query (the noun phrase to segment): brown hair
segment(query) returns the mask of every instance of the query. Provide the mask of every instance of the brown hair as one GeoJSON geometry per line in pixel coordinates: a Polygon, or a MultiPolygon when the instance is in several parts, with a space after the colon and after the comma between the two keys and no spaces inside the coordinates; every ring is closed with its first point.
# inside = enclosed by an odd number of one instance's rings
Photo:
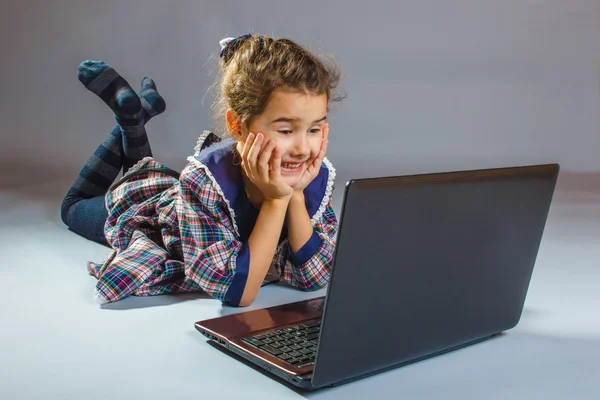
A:
{"type": "Polygon", "coordinates": [[[324,60],[289,39],[278,39],[262,36],[251,36],[241,37],[232,42],[222,51],[220,64],[222,75],[215,105],[217,123],[223,123],[226,110],[231,109],[236,113],[244,127],[248,129],[252,119],[264,112],[274,90],[282,90],[300,92],[313,95],[327,94],[328,103],[342,100],[343,96],[334,93],[341,76],[333,59],[324,60]]]}

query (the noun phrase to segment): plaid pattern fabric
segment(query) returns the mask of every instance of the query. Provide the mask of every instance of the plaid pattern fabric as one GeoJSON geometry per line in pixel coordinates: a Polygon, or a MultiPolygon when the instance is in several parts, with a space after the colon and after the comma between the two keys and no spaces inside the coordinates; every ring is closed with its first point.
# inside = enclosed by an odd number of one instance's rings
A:
{"type": "Polygon", "coordinates": [[[314,226],[314,232],[313,236],[316,241],[317,249],[306,262],[296,263],[295,259],[292,255],[288,239],[285,239],[278,247],[272,264],[279,273],[281,280],[293,286],[305,291],[313,291],[325,286],[329,282],[330,274],[330,270],[338,227],[337,219],[330,200],[323,214],[319,223],[314,226]]]}
{"type": "MultiPolygon", "coordinates": [[[[95,296],[100,303],[114,302],[130,295],[142,296],[191,291],[202,291],[221,301],[228,301],[228,292],[242,268],[238,263],[249,263],[249,251],[246,243],[241,242],[227,202],[209,173],[191,161],[182,172],[179,179],[175,178],[168,168],[151,158],[145,158],[129,171],[126,180],[106,195],[108,217],[105,227],[106,238],[114,249],[112,255],[103,263],[89,263],[89,272],[98,279],[95,296]]],[[[314,226],[315,232],[311,239],[316,251],[300,263],[292,255],[287,238],[279,245],[273,259],[273,265],[283,281],[302,290],[316,290],[328,283],[338,223],[330,201],[318,222],[314,226]]]]}

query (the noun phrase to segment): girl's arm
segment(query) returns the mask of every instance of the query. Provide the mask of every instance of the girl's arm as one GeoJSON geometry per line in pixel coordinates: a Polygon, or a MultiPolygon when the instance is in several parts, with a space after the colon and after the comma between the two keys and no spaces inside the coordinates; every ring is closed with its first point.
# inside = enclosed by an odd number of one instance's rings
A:
{"type": "Polygon", "coordinates": [[[248,245],[251,256],[247,280],[239,305],[244,306],[250,305],[254,300],[262,284],[270,266],[277,246],[288,206],[289,199],[277,199],[275,200],[265,200],[262,205],[255,225],[248,240],[248,245]]]}
{"type": "Polygon", "coordinates": [[[253,229],[247,241],[241,242],[227,205],[207,174],[188,173],[187,169],[182,172],[181,200],[171,205],[180,210],[177,223],[181,238],[181,245],[187,278],[211,296],[235,306],[248,306],[253,302],[272,262],[280,235],[290,197],[282,199],[268,199],[264,201],[253,229]]]}
{"type": "Polygon", "coordinates": [[[288,213],[287,217],[288,221],[288,226],[289,244],[292,252],[296,254],[309,240],[313,236],[314,230],[306,207],[304,193],[300,191],[295,191],[290,201],[288,213]]]}
{"type": "Polygon", "coordinates": [[[281,155],[272,139],[263,145],[264,135],[260,133],[256,135],[251,133],[245,142],[241,153],[242,167],[247,176],[260,191],[263,197],[263,202],[256,222],[248,241],[250,260],[247,279],[239,305],[248,306],[253,302],[271,265],[282,229],[287,210],[293,191],[281,178],[281,155]]]}
{"type": "Polygon", "coordinates": [[[309,240],[316,241],[316,234],[313,228],[310,217],[306,208],[304,190],[319,174],[328,146],[329,124],[325,122],[322,127],[322,140],[320,150],[316,157],[309,162],[309,166],[302,177],[300,181],[296,186],[289,205],[288,218],[288,224],[289,244],[292,252],[295,254],[303,248],[309,240]]]}
{"type": "MultiPolygon", "coordinates": [[[[327,150],[329,128],[328,124],[323,124],[323,135],[320,152],[307,169],[295,189],[289,204],[287,217],[288,225],[288,244],[287,249],[280,248],[274,262],[280,271],[283,280],[303,290],[315,290],[325,285],[328,281],[338,224],[329,199],[327,206],[322,215],[320,220],[313,225],[306,206],[304,190],[322,171],[321,167],[327,150]]],[[[325,168],[327,174],[332,173],[325,168]]]]}

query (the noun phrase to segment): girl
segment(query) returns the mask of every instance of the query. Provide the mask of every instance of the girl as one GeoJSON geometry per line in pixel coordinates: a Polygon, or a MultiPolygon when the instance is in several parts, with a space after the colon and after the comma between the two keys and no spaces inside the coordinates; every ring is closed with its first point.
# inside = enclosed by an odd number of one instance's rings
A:
{"type": "Polygon", "coordinates": [[[333,94],[339,79],[337,70],[291,40],[245,35],[221,41],[220,61],[222,76],[218,101],[219,118],[223,121],[229,135],[223,139],[207,131],[200,136],[196,151],[180,175],[153,159],[144,125],[149,119],[165,110],[165,103],[152,80],[144,77],[139,95],[110,67],[102,62],[86,61],[80,65],[79,80],[91,91],[95,93],[114,111],[118,125],[86,163],[62,204],[61,216],[66,225],[81,236],[110,246],[114,253],[102,264],[89,263],[89,271],[98,278],[96,297],[102,303],[116,301],[130,295],[152,295],[185,291],[202,291],[231,305],[248,306],[253,302],[270,269],[281,280],[302,290],[317,290],[328,283],[338,223],[331,204],[335,171],[326,157],[329,127],[326,118],[329,102],[341,99],[333,94]],[[112,184],[122,167],[124,176],[112,184]]]}

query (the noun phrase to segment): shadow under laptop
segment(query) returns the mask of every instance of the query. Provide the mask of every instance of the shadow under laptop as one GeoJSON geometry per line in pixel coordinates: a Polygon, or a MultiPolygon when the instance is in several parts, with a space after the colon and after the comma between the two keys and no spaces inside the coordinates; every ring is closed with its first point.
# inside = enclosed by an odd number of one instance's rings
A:
{"type": "Polygon", "coordinates": [[[516,398],[596,398],[589,391],[598,378],[597,361],[600,357],[600,340],[596,339],[540,335],[523,332],[509,331],[477,344],[341,385],[310,392],[303,391],[214,343],[208,342],[213,347],[260,373],[269,379],[274,380],[307,399],[363,399],[372,397],[375,392],[378,398],[388,399],[409,398],[435,398],[454,399],[477,398],[497,399],[516,398]]]}
{"type": "Polygon", "coordinates": [[[366,399],[374,393],[387,393],[383,398],[435,398],[454,399],[477,398],[497,399],[516,398],[595,398],[588,389],[596,386],[598,375],[597,361],[600,356],[600,340],[596,339],[548,336],[511,331],[471,346],[389,371],[341,386],[304,394],[305,398],[324,399],[366,399]]]}

